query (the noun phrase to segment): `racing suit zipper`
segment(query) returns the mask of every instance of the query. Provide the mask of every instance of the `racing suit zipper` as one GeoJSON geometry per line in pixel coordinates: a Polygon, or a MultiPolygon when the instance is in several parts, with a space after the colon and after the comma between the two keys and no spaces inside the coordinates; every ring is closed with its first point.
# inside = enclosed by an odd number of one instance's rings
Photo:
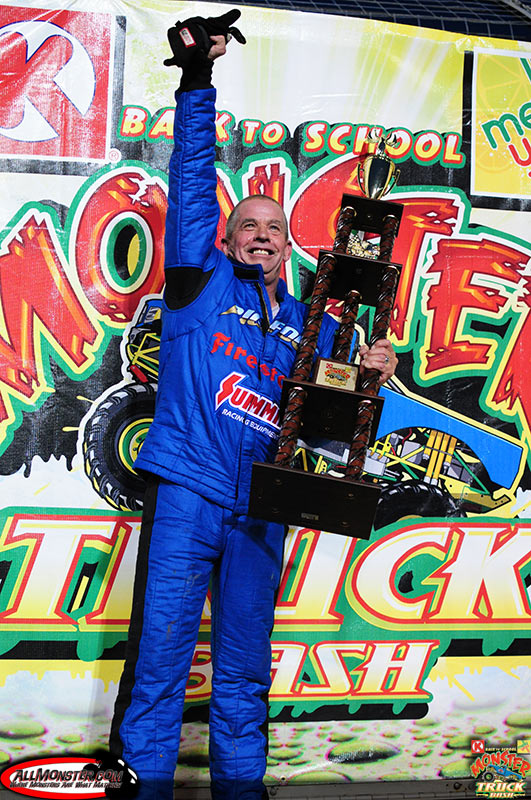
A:
{"type": "Polygon", "coordinates": [[[270,327],[271,323],[271,317],[269,312],[268,303],[265,299],[262,285],[259,282],[258,287],[258,291],[260,302],[261,309],[262,313],[261,322],[261,329],[264,336],[265,337],[270,327]]]}
{"type": "MultiPolygon", "coordinates": [[[[256,286],[260,304],[261,314],[260,328],[262,335],[262,348],[258,360],[258,382],[260,385],[263,381],[263,377],[260,365],[265,356],[267,337],[271,322],[271,317],[268,300],[264,294],[264,287],[262,283],[257,280],[256,286]]],[[[246,426],[244,422],[244,429],[240,440],[239,455],[238,461],[239,465],[237,487],[239,487],[242,467],[245,461],[244,454],[246,449],[247,437],[245,430],[246,426]]],[[[239,499],[239,492],[237,488],[236,506],[238,505],[239,499]]],[[[245,412],[245,420],[248,420],[249,414],[245,412]]]]}

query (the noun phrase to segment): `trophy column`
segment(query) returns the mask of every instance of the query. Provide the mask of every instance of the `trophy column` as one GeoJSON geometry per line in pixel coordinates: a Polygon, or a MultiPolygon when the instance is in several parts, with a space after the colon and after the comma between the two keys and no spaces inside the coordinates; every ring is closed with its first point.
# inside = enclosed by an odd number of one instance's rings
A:
{"type": "Polygon", "coordinates": [[[320,259],[308,315],[298,349],[293,372],[294,385],[290,388],[284,413],[275,462],[276,466],[290,466],[301,427],[303,406],[307,396],[307,391],[300,383],[309,381],[314,360],[318,337],[326,304],[329,298],[336,259],[334,254],[345,253],[352,229],[355,212],[351,206],[346,205],[341,208],[332,253],[327,253],[320,259]]]}
{"type": "Polygon", "coordinates": [[[333,250],[320,252],[314,290],[294,366],[293,377],[284,381],[281,408],[283,415],[275,464],[253,463],[249,514],[266,519],[364,538],[370,535],[380,491],[378,486],[361,480],[367,448],[373,443],[383,400],[378,395],[379,371],[367,370],[359,382],[356,367],[351,362],[351,350],[358,310],[361,303],[376,308],[369,340],[371,346],[387,334],[401,266],[390,261],[402,213],[402,206],[379,199],[396,181],[394,165],[385,153],[386,138],[380,137],[375,153],[366,157],[358,172],[358,179],[365,196],[343,195],[333,250]],[[298,440],[306,437],[321,437],[351,444],[344,477],[312,473],[293,468],[293,459],[298,440]],[[326,303],[331,298],[343,300],[343,312],[331,359],[315,359],[317,342],[326,303]],[[379,234],[379,246],[370,238],[364,238],[368,234],[379,234]]]}

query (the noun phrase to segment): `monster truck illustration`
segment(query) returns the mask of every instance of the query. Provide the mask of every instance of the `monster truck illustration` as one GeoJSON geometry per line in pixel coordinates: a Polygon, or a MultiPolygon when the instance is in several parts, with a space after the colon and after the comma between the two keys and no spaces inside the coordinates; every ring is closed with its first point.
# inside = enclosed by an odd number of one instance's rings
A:
{"type": "Polygon", "coordinates": [[[92,413],[85,426],[83,446],[85,470],[95,489],[110,505],[121,510],[141,510],[144,482],[134,469],[134,463],[154,415],[161,327],[161,299],[147,298],[136,322],[129,332],[125,347],[128,362],[128,369],[134,381],[123,384],[106,395],[92,413]]]}
{"type": "Polygon", "coordinates": [[[486,782],[492,782],[501,778],[507,781],[522,780],[522,775],[520,775],[503,765],[499,765],[491,764],[487,770],[482,774],[481,779],[486,782]]]}
{"type": "MultiPolygon", "coordinates": [[[[376,529],[407,516],[455,517],[492,511],[513,500],[524,456],[521,444],[473,421],[450,415],[446,410],[405,393],[397,382],[391,380],[380,392],[385,401],[377,433],[377,440],[367,454],[364,480],[376,480],[384,486],[375,522],[376,529]]],[[[123,384],[109,393],[97,406],[86,423],[84,439],[85,469],[96,491],[113,506],[125,510],[139,510],[142,506],[143,481],[134,471],[134,462],[153,416],[157,378],[161,323],[161,303],[159,299],[148,298],[129,332],[125,349],[133,382],[123,384]]],[[[298,443],[295,466],[311,472],[341,474],[348,450],[344,443],[321,441],[298,443]]]]}
{"type": "MultiPolygon", "coordinates": [[[[374,524],[376,529],[408,516],[456,517],[493,511],[514,500],[514,491],[521,470],[524,452],[520,442],[505,437],[478,423],[453,416],[442,408],[405,394],[396,381],[391,380],[379,393],[385,400],[375,443],[367,453],[364,480],[376,480],[383,487],[374,524]]],[[[300,444],[296,453],[296,466],[309,471],[339,476],[343,473],[349,447],[343,443],[314,440],[300,444]]]]}

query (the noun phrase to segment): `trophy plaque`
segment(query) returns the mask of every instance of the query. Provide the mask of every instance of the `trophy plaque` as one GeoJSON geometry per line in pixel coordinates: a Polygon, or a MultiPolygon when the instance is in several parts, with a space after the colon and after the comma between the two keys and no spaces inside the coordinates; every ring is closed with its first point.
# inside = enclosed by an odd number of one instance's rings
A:
{"type": "Polygon", "coordinates": [[[366,369],[361,376],[352,362],[352,344],[360,305],[375,307],[369,342],[370,346],[386,336],[398,283],[401,265],[391,262],[392,251],[404,207],[380,198],[396,183],[398,172],[384,149],[393,143],[391,135],[371,138],[376,148],[358,166],[358,180],[363,196],[343,194],[332,251],[320,251],[312,297],[295,362],[292,378],[284,380],[281,402],[282,424],[274,463],[253,463],[249,513],[260,518],[361,538],[369,538],[380,493],[379,485],[362,480],[366,451],[374,440],[383,402],[379,395],[379,371],[366,369]],[[292,467],[298,440],[315,437],[349,443],[348,459],[342,476],[312,473],[292,467]],[[331,357],[315,359],[317,342],[326,304],[329,299],[343,300],[343,310],[331,357]]]}

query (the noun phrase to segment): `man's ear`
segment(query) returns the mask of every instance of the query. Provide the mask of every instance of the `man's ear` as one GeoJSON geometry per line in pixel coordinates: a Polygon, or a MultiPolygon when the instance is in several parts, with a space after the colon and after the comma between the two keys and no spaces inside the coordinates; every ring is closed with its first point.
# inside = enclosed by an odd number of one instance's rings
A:
{"type": "Polygon", "coordinates": [[[284,249],[283,260],[286,261],[291,257],[292,253],[292,243],[289,239],[286,244],[284,249]]]}
{"type": "Polygon", "coordinates": [[[221,248],[224,254],[228,256],[229,247],[229,243],[227,239],[222,237],[221,242],[221,248]]]}

